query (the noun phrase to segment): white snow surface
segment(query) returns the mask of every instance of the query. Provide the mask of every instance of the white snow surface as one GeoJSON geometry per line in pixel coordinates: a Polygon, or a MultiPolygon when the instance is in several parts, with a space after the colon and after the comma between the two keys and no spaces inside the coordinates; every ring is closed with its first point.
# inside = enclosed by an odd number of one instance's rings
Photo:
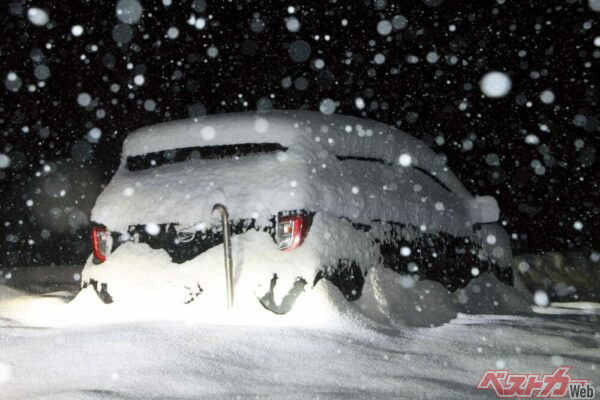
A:
{"type": "Polygon", "coordinates": [[[210,220],[213,203],[220,202],[227,206],[233,219],[255,216],[262,223],[279,211],[301,209],[323,212],[331,216],[350,218],[358,222],[370,223],[374,220],[390,220],[425,226],[430,232],[443,231],[457,235],[470,235],[472,223],[497,220],[498,208],[493,197],[473,197],[446,167],[444,160],[419,140],[388,125],[353,117],[296,111],[276,111],[265,114],[245,113],[225,114],[159,124],[135,131],[125,141],[121,166],[105,190],[99,197],[92,212],[92,220],[102,223],[112,230],[123,231],[130,225],[152,223],[172,223],[191,225],[210,220]],[[214,146],[240,143],[278,143],[288,148],[286,152],[250,156],[234,159],[193,160],[134,172],[126,171],[125,162],[127,157],[165,150],[198,146],[214,146]],[[426,174],[414,168],[400,166],[400,155],[411,156],[411,164],[432,173],[453,192],[448,192],[426,174]],[[362,161],[339,161],[335,156],[349,156],[377,158],[394,165],[393,169],[377,163],[362,161]]]}
{"type": "MultiPolygon", "coordinates": [[[[531,313],[519,297],[489,275],[478,279],[465,289],[475,304],[486,304],[487,314],[464,314],[467,310],[439,284],[426,281],[407,283],[402,276],[386,270],[372,270],[368,276],[363,297],[357,302],[348,303],[340,298],[336,288],[323,284],[313,305],[304,304],[286,320],[262,310],[268,316],[261,319],[247,309],[213,312],[208,319],[202,316],[203,308],[192,304],[187,310],[139,305],[120,306],[102,304],[92,290],[84,290],[69,304],[61,296],[22,296],[15,292],[0,302],[0,390],[3,398],[85,399],[141,398],[397,398],[494,399],[494,392],[477,390],[475,386],[486,369],[508,369],[513,373],[551,373],[557,365],[573,365],[572,376],[589,379],[596,388],[599,383],[600,342],[599,305],[544,307],[541,314],[531,313]],[[505,296],[513,297],[496,305],[489,299],[505,296]],[[480,291],[473,289],[478,284],[489,292],[478,298],[480,291]]],[[[0,294],[9,291],[0,285],[0,294]]]]}
{"type": "MultiPolygon", "coordinates": [[[[300,278],[308,282],[306,291],[313,291],[309,288],[315,280],[317,274],[324,266],[336,266],[340,259],[354,259],[366,272],[379,257],[378,248],[371,245],[377,226],[369,234],[352,229],[350,222],[318,213],[313,219],[309,234],[302,246],[287,252],[278,250],[269,233],[251,230],[232,238],[234,283],[237,296],[252,299],[251,308],[255,306],[255,298],[264,296],[274,273],[279,277],[274,291],[275,299],[278,303],[300,278]]],[[[180,304],[190,299],[190,292],[196,292],[199,285],[203,293],[193,302],[207,305],[222,304],[224,283],[224,252],[222,244],[214,247],[182,264],[174,264],[167,252],[161,249],[153,249],[143,243],[126,242],[117,248],[103,264],[95,265],[90,256],[82,273],[82,282],[94,281],[108,284],[109,292],[116,302],[134,303],[154,298],[161,303],[180,304]]],[[[405,236],[411,235],[411,231],[406,229],[405,236]]]]}
{"type": "Polygon", "coordinates": [[[0,300],[10,299],[11,298],[23,296],[27,293],[24,292],[10,287],[0,285],[0,300]]]}
{"type": "MultiPolygon", "coordinates": [[[[386,270],[379,272],[377,261],[380,257],[379,248],[371,245],[377,236],[382,238],[384,226],[374,226],[368,233],[353,229],[349,221],[317,213],[314,218],[308,235],[303,245],[291,251],[283,252],[277,249],[269,233],[252,230],[232,237],[234,286],[239,309],[246,308],[245,312],[254,313],[257,303],[255,298],[265,296],[274,273],[278,277],[274,292],[274,299],[278,304],[292,288],[297,280],[303,279],[307,284],[299,302],[312,301],[313,292],[322,293],[323,280],[313,287],[317,275],[325,266],[336,267],[339,260],[350,259],[355,261],[367,275],[366,291],[382,292],[394,292],[399,285],[403,285],[407,290],[415,284],[408,276],[403,278],[386,270]],[[389,273],[388,282],[381,280],[381,273],[389,273]],[[389,285],[386,290],[377,289],[383,285],[389,285]]],[[[155,302],[161,305],[166,303],[176,305],[191,301],[196,305],[209,309],[216,304],[223,304],[225,293],[223,244],[216,246],[181,264],[174,263],[164,249],[153,249],[143,243],[125,242],[101,264],[95,264],[90,256],[81,274],[83,283],[94,281],[108,284],[108,291],[116,302],[128,304],[155,302]],[[200,287],[202,294],[194,297],[200,287]]],[[[483,248],[502,265],[509,265],[504,256],[497,254],[507,246],[508,237],[502,229],[484,226],[479,232],[481,241],[485,243],[485,234],[494,236],[494,243],[483,248]]],[[[419,233],[407,226],[400,234],[409,241],[419,233]]],[[[387,301],[383,298],[384,308],[388,308],[387,301]]],[[[382,295],[373,294],[378,300],[382,295]]],[[[517,309],[514,305],[506,310],[517,309]]],[[[369,309],[379,309],[378,305],[369,309]]]]}
{"type": "MultiPolygon", "coordinates": [[[[147,244],[127,242],[120,246],[104,263],[96,265],[89,259],[82,273],[82,282],[88,282],[92,279],[102,283],[108,283],[108,289],[115,302],[130,304],[153,302],[160,304],[180,305],[190,299],[190,292],[197,292],[199,285],[203,293],[194,300],[194,306],[210,309],[216,306],[220,311],[224,305],[225,294],[224,255],[223,245],[215,246],[191,260],[179,265],[172,263],[167,251],[151,249],[147,244]]],[[[279,276],[275,291],[275,299],[279,302],[292,287],[297,278],[304,278],[307,282],[311,282],[322,265],[315,246],[302,246],[291,252],[278,251],[269,234],[262,232],[250,231],[242,235],[234,236],[232,242],[233,248],[234,284],[238,309],[244,309],[248,312],[254,312],[257,306],[256,297],[263,297],[275,272],[279,276]]],[[[319,246],[324,250],[326,246],[319,246]]]]}

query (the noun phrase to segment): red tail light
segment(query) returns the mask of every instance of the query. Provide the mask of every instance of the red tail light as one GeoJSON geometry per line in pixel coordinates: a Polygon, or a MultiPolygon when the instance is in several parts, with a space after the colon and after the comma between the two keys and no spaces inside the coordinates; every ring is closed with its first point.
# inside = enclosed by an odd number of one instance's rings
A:
{"type": "Polygon", "coordinates": [[[300,214],[296,215],[290,215],[284,216],[280,215],[277,222],[276,237],[278,249],[283,250],[290,250],[300,246],[305,239],[312,219],[311,215],[305,214],[300,214]]]}
{"type": "Polygon", "coordinates": [[[100,263],[105,261],[110,252],[112,246],[110,233],[102,226],[97,226],[92,228],[91,233],[92,246],[94,258],[96,262],[100,263]]]}

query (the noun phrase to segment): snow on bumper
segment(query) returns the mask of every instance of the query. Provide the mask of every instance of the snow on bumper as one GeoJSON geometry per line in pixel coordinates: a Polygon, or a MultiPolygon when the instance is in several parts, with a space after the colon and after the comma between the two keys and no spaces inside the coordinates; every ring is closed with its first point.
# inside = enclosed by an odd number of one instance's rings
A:
{"type": "MultiPolygon", "coordinates": [[[[89,258],[82,273],[82,284],[86,285],[96,281],[98,291],[102,284],[106,284],[108,293],[116,303],[156,303],[165,304],[200,303],[209,306],[225,306],[226,294],[223,245],[216,246],[187,262],[180,264],[173,263],[167,252],[161,249],[152,249],[147,244],[127,242],[118,247],[104,263],[97,265],[89,258]]],[[[303,246],[288,252],[279,251],[268,233],[251,231],[241,235],[234,236],[232,241],[235,297],[234,302],[237,308],[251,302],[256,303],[256,297],[262,297],[270,288],[270,282],[274,274],[278,275],[277,284],[274,289],[274,301],[281,301],[298,279],[303,279],[308,283],[305,290],[310,290],[315,277],[321,266],[319,258],[310,246],[303,246]]]]}

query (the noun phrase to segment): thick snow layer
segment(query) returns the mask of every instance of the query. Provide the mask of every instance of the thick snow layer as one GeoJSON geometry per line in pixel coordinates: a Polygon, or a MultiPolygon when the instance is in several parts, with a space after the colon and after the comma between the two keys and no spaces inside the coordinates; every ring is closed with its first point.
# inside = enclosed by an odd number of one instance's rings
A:
{"type": "MultiPolygon", "coordinates": [[[[90,324],[171,319],[224,323],[326,327],[365,326],[405,327],[410,326],[437,326],[452,320],[459,312],[476,313],[527,313],[530,307],[531,298],[501,283],[493,276],[486,274],[474,279],[467,287],[451,294],[440,283],[420,280],[417,276],[402,275],[387,269],[372,267],[368,270],[361,297],[352,303],[345,300],[339,290],[323,279],[313,286],[314,279],[325,256],[338,260],[338,254],[314,253],[315,246],[303,246],[293,252],[281,252],[275,249],[269,236],[261,232],[249,232],[234,238],[234,309],[226,311],[226,289],[222,246],[217,246],[186,263],[173,264],[165,250],[153,250],[145,244],[125,243],[105,263],[98,265],[88,262],[82,274],[82,282],[95,281],[108,284],[108,291],[115,302],[107,305],[101,302],[92,287],[88,286],[65,308],[61,305],[70,298],[58,292],[43,300],[33,297],[18,298],[0,306],[0,314],[28,325],[47,326],[78,326],[90,324]],[[274,272],[279,276],[274,291],[274,300],[279,304],[298,278],[309,282],[289,313],[280,317],[264,309],[258,300],[267,292],[274,272]]],[[[374,255],[363,254],[369,259],[374,255]]]]}
{"type": "Polygon", "coordinates": [[[279,211],[303,208],[367,223],[376,220],[392,220],[425,227],[432,232],[443,231],[459,235],[468,235],[472,223],[494,220],[499,212],[494,198],[471,196],[460,182],[447,168],[443,160],[420,141],[405,133],[380,123],[344,116],[327,116],[311,112],[280,112],[266,114],[238,113],[161,124],[137,130],[126,139],[123,149],[123,163],[104,192],[100,195],[92,212],[92,220],[104,224],[112,230],[124,230],[131,224],[158,223],[194,224],[208,221],[215,201],[227,205],[232,218],[246,218],[254,216],[262,222],[279,211]],[[164,150],[188,147],[273,142],[289,147],[286,152],[243,157],[239,159],[197,160],[162,166],[138,172],[128,172],[125,167],[126,157],[164,150]],[[336,156],[375,157],[394,165],[393,169],[377,163],[362,161],[339,161],[336,156]],[[449,192],[427,175],[411,167],[416,166],[432,173],[453,192],[449,192]],[[402,163],[402,157],[411,161],[402,163]]]}
{"type": "MultiPolygon", "coordinates": [[[[278,280],[274,290],[275,300],[279,302],[289,291],[300,277],[309,283],[306,290],[310,292],[317,273],[325,265],[335,266],[340,258],[352,257],[367,269],[370,260],[376,260],[375,248],[358,248],[352,245],[366,239],[359,232],[348,226],[349,222],[334,218],[328,221],[326,216],[316,215],[313,221],[311,232],[303,245],[293,251],[285,252],[278,250],[269,234],[252,230],[243,234],[234,236],[232,241],[235,291],[241,306],[255,307],[256,297],[262,297],[268,290],[273,274],[277,274],[278,280]],[[344,254],[339,253],[342,249],[350,249],[344,254]]],[[[120,246],[104,263],[96,265],[89,259],[82,273],[82,282],[95,281],[108,284],[109,292],[115,301],[131,303],[153,301],[162,303],[180,304],[186,302],[208,306],[223,303],[225,287],[223,245],[216,246],[183,264],[174,264],[167,253],[161,249],[155,250],[142,243],[127,242],[120,246]],[[201,295],[194,295],[201,291],[201,295]]]]}
{"type": "MultiPolygon", "coordinates": [[[[336,266],[340,259],[354,259],[368,276],[363,293],[358,303],[371,319],[392,318],[385,310],[397,310],[405,306],[404,311],[413,311],[405,315],[404,322],[411,325],[424,318],[425,325],[445,322],[455,315],[458,309],[452,305],[451,297],[440,283],[420,282],[409,276],[402,276],[390,270],[379,268],[371,264],[380,258],[378,247],[370,245],[383,227],[375,227],[368,233],[352,229],[348,221],[317,214],[305,243],[291,252],[278,251],[269,234],[252,230],[232,237],[234,286],[237,308],[251,314],[262,311],[257,300],[266,294],[274,274],[278,277],[274,292],[274,299],[278,304],[300,278],[308,283],[299,301],[313,302],[313,296],[322,296],[325,280],[312,287],[318,272],[325,266],[336,266]],[[435,309],[425,303],[429,300],[436,304],[435,309]],[[356,246],[356,243],[368,243],[364,246],[356,246]]],[[[223,245],[218,245],[182,264],[174,264],[165,250],[150,248],[147,244],[128,242],[121,245],[103,264],[95,265],[90,257],[82,273],[82,283],[97,281],[100,285],[105,283],[114,301],[123,304],[174,304],[191,303],[209,310],[219,303],[221,311],[225,297],[225,283],[223,245]]],[[[471,282],[458,299],[458,303],[465,304],[472,291],[478,290],[487,295],[485,302],[494,303],[494,312],[508,312],[527,308],[522,303],[505,305],[506,293],[513,299],[519,298],[516,290],[497,291],[505,286],[490,276],[484,275],[471,282]]],[[[415,233],[407,229],[403,234],[408,240],[415,233]]],[[[471,300],[467,306],[474,307],[471,300]]]]}
{"type": "Polygon", "coordinates": [[[455,318],[460,310],[455,299],[441,284],[431,281],[420,281],[409,275],[401,275],[387,269],[372,268],[368,273],[361,298],[355,303],[365,316],[384,325],[401,326],[434,326],[441,325],[455,318]]]}
{"type": "Polygon", "coordinates": [[[369,286],[385,314],[395,307],[398,314],[396,322],[407,321],[416,316],[415,305],[424,306],[428,314],[438,313],[449,322],[433,327],[413,327],[409,324],[389,324],[387,319],[355,318],[361,307],[357,304],[353,318],[349,308],[341,308],[343,325],[311,327],[312,314],[305,314],[303,322],[293,326],[267,326],[243,323],[242,315],[236,320],[226,313],[212,323],[194,320],[192,314],[155,322],[135,322],[138,315],[131,310],[129,323],[114,305],[103,305],[91,290],[83,291],[73,303],[49,306],[49,297],[29,297],[20,301],[30,305],[15,311],[23,324],[6,317],[8,312],[18,306],[18,299],[0,303],[0,392],[3,398],[89,399],[94,398],[330,398],[430,398],[465,399],[496,398],[492,391],[475,390],[475,385],[485,371],[491,369],[507,369],[514,373],[550,373],[559,365],[573,366],[573,377],[588,379],[595,388],[599,385],[600,340],[598,336],[600,310],[587,304],[583,310],[546,307],[543,314],[495,315],[453,315],[458,309],[449,303],[437,310],[436,301],[452,301],[434,284],[419,282],[395,298],[384,290],[392,277],[375,273],[369,286]],[[23,321],[37,313],[38,318],[53,312],[56,318],[59,311],[89,323],[113,315],[112,325],[75,326],[47,329],[32,329],[23,321]]]}
{"type": "MultiPolygon", "coordinates": [[[[188,302],[208,308],[215,306],[222,310],[225,298],[225,278],[223,245],[215,246],[192,260],[179,265],[172,263],[168,254],[163,250],[154,250],[145,244],[124,243],[103,264],[95,265],[89,260],[82,274],[82,281],[87,282],[92,279],[102,283],[108,283],[109,292],[117,303],[138,303],[181,304],[188,302]]],[[[293,252],[282,252],[276,249],[270,236],[263,232],[252,231],[233,238],[233,247],[234,285],[236,293],[236,303],[251,310],[255,309],[258,304],[256,298],[264,295],[275,272],[279,279],[275,289],[276,300],[280,300],[291,288],[297,278],[303,278],[311,283],[321,265],[311,246],[302,246],[293,252]]]]}

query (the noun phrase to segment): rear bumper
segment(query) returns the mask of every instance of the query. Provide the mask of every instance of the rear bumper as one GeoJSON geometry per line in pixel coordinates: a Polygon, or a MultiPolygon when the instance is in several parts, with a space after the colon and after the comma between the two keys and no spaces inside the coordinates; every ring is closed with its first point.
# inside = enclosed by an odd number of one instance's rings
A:
{"type": "MultiPolygon", "coordinates": [[[[88,260],[82,274],[82,285],[95,284],[99,290],[104,283],[109,296],[116,302],[131,302],[190,303],[209,302],[223,303],[225,299],[225,289],[224,250],[222,244],[214,246],[191,259],[181,263],[175,263],[165,249],[154,249],[145,243],[125,242],[116,248],[103,264],[94,264],[92,255],[88,260]]],[[[251,230],[234,236],[232,240],[235,297],[262,297],[270,288],[270,282],[275,274],[278,282],[275,294],[275,300],[282,298],[298,279],[302,279],[311,285],[322,265],[317,252],[313,251],[312,246],[306,244],[292,251],[279,251],[268,232],[251,230]]]]}
{"type": "MultiPolygon", "coordinates": [[[[222,226],[205,227],[201,225],[192,225],[188,227],[182,227],[175,224],[161,224],[153,226],[150,234],[147,225],[133,225],[125,232],[112,232],[112,252],[122,245],[129,242],[144,243],[153,249],[163,249],[170,257],[173,263],[181,264],[191,260],[208,250],[223,243],[222,226]]],[[[271,217],[270,223],[264,226],[258,225],[254,219],[240,219],[231,222],[231,235],[238,235],[250,231],[265,232],[275,241],[275,217],[271,217]]]]}

